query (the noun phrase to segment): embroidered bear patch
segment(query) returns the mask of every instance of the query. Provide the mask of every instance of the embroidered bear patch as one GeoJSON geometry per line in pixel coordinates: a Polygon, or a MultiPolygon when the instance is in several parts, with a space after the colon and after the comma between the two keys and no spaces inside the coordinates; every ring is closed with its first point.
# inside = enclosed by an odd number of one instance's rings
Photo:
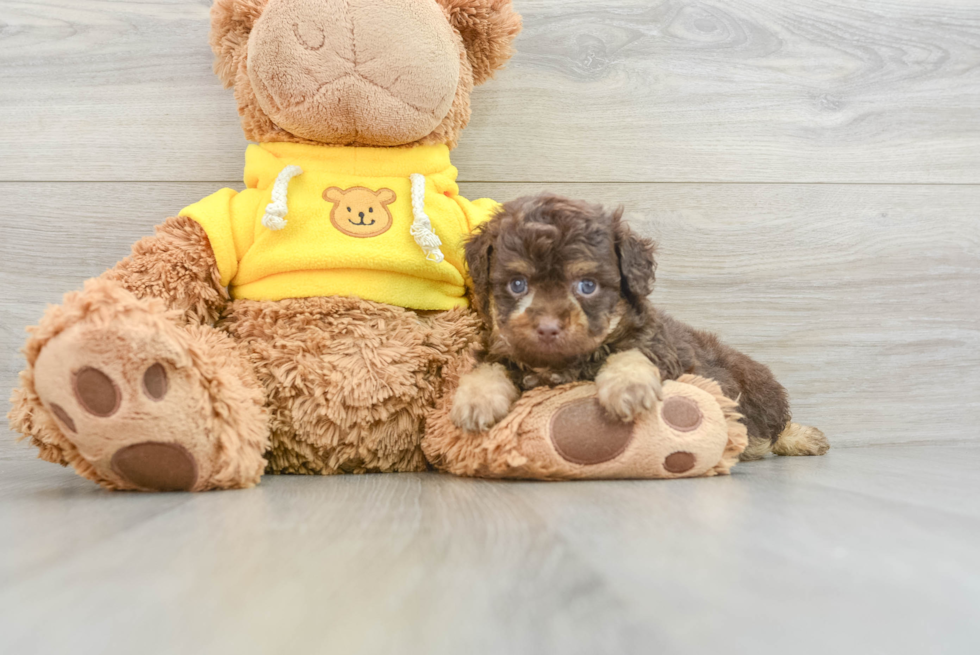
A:
{"type": "Polygon", "coordinates": [[[364,238],[378,236],[389,230],[394,220],[387,206],[398,198],[393,190],[384,188],[374,191],[365,187],[358,186],[343,190],[337,187],[327,188],[323,193],[323,199],[334,204],[330,214],[331,223],[341,232],[350,236],[364,238]]]}

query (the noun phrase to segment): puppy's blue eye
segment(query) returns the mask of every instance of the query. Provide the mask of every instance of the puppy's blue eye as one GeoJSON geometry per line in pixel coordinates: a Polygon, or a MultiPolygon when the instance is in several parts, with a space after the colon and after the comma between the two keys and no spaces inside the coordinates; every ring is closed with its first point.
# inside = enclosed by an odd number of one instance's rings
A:
{"type": "Polygon", "coordinates": [[[508,286],[511,293],[517,295],[521,295],[527,291],[527,280],[524,278],[516,278],[511,280],[508,286]]]}
{"type": "Polygon", "coordinates": [[[598,288],[598,284],[593,280],[582,280],[577,283],[577,290],[580,295],[589,296],[595,293],[598,288]]]}

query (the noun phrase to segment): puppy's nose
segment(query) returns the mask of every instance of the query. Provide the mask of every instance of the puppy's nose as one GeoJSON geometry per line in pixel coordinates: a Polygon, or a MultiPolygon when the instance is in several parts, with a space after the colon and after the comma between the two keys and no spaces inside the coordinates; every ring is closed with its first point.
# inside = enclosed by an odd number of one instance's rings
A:
{"type": "Polygon", "coordinates": [[[537,336],[543,341],[551,341],[557,338],[561,332],[561,325],[557,318],[543,318],[538,321],[536,328],[537,336]]]}
{"type": "Polygon", "coordinates": [[[364,217],[364,212],[359,212],[358,214],[361,219],[365,218],[364,217]]]}

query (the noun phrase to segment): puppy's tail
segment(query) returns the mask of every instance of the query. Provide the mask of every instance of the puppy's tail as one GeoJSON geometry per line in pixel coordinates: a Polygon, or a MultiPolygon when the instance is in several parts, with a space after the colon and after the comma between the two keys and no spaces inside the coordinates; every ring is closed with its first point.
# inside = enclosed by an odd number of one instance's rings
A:
{"type": "Polygon", "coordinates": [[[823,432],[817,428],[790,422],[780,434],[772,447],[772,452],[777,455],[786,456],[816,456],[825,454],[830,448],[829,442],[823,432]]]}
{"type": "Polygon", "coordinates": [[[744,461],[756,460],[766,456],[770,452],[782,456],[817,456],[825,454],[830,448],[829,442],[823,432],[817,428],[790,422],[787,425],[773,444],[768,439],[750,439],[748,446],[739,458],[744,461]]]}

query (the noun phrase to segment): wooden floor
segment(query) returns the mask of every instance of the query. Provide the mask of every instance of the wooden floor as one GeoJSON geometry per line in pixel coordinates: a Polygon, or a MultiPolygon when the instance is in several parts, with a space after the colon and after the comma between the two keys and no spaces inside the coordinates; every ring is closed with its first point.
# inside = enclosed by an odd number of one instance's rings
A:
{"type": "Polygon", "coordinates": [[[730,478],[660,481],[521,483],[459,479],[437,474],[399,474],[324,478],[268,477],[254,490],[199,495],[108,493],[54,466],[20,460],[0,459],[0,653],[94,653],[510,653],[746,653],[975,654],[980,643],[980,475],[980,444],[947,445],[923,444],[843,448],[821,459],[771,459],[738,467],[730,478]]]}
{"type": "MultiPolygon", "coordinates": [[[[673,482],[497,483],[428,475],[265,479],[255,491],[190,495],[107,494],[66,470],[34,460],[30,448],[0,429],[0,653],[420,652],[589,653],[979,653],[980,649],[980,152],[980,0],[514,0],[526,19],[513,62],[473,97],[474,118],[453,155],[466,196],[505,199],[544,190],[625,206],[633,225],[661,242],[655,301],[685,321],[710,329],[772,367],[791,393],[796,419],[825,429],[834,447],[825,458],[775,459],[738,466],[732,478],[673,482]]],[[[45,307],[114,263],[161,219],[223,186],[240,188],[244,146],[233,98],[211,73],[207,33],[208,0],[0,0],[0,387],[11,389],[24,362],[17,350],[45,307]]]]}

